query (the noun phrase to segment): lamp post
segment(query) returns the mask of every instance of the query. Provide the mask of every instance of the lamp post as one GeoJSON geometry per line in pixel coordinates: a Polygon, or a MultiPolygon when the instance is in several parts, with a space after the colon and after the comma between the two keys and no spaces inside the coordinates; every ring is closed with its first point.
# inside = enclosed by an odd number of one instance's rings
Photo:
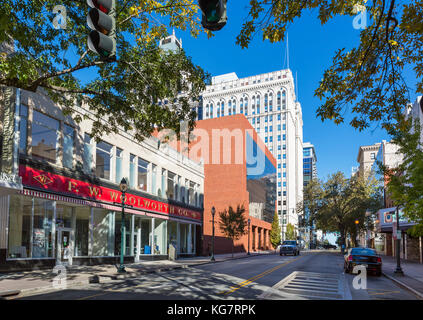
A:
{"type": "Polygon", "coordinates": [[[395,273],[399,274],[403,274],[403,271],[401,267],[400,256],[400,245],[401,237],[398,237],[398,234],[402,235],[401,234],[400,227],[399,222],[400,224],[399,213],[399,208],[397,205],[396,212],[397,227],[396,230],[397,234],[396,241],[396,250],[397,266],[394,272],[395,273]]]}
{"type": "Polygon", "coordinates": [[[213,206],[211,210],[212,216],[212,255],[210,260],[213,261],[215,261],[214,252],[214,244],[215,230],[214,221],[215,211],[215,207],[213,206]]]}
{"type": "Polygon", "coordinates": [[[251,220],[249,217],[248,222],[248,251],[247,255],[250,255],[250,226],[251,220]]]}
{"type": "Polygon", "coordinates": [[[359,245],[359,230],[358,228],[359,220],[355,220],[356,228],[356,234],[357,232],[356,239],[356,243],[358,247],[359,245]]]}
{"type": "Polygon", "coordinates": [[[120,265],[118,269],[118,273],[125,273],[126,271],[124,265],[124,252],[125,228],[125,219],[124,210],[125,198],[125,194],[128,188],[126,179],[122,177],[122,179],[119,186],[120,190],[122,193],[122,210],[121,215],[122,213],[121,226],[121,244],[120,261],[120,265]]]}

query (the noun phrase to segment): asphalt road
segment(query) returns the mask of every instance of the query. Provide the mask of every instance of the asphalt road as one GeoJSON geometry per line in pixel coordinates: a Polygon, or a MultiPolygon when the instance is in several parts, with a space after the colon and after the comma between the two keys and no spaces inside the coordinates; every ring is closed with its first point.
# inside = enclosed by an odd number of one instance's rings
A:
{"type": "Polygon", "coordinates": [[[135,279],[115,280],[111,282],[70,287],[65,290],[58,290],[50,292],[40,293],[24,297],[17,297],[17,299],[58,300],[158,300],[193,300],[206,299],[211,300],[234,299],[241,300],[245,299],[300,300],[330,299],[345,300],[354,300],[407,299],[416,300],[415,296],[401,288],[385,277],[367,276],[367,287],[363,289],[354,289],[353,283],[354,275],[343,273],[343,257],[337,252],[323,251],[325,252],[302,252],[300,256],[263,255],[240,259],[232,260],[165,272],[143,275],[135,279]]]}

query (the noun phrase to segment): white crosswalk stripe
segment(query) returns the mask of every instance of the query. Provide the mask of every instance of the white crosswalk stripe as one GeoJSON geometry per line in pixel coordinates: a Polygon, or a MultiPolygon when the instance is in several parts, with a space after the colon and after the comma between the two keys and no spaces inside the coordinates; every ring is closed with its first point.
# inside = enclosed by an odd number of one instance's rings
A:
{"type": "Polygon", "coordinates": [[[345,279],[344,274],[318,273],[310,272],[303,272],[295,271],[273,286],[272,289],[262,294],[259,298],[266,299],[280,299],[285,298],[287,293],[300,299],[321,300],[319,299],[330,300],[339,300],[350,299],[344,294],[348,290],[345,285],[345,279]]]}

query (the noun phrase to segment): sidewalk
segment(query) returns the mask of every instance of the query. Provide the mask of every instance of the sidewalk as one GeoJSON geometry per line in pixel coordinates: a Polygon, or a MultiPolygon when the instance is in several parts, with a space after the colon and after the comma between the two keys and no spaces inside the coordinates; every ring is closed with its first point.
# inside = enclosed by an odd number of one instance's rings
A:
{"type": "MultiPolygon", "coordinates": [[[[144,274],[167,271],[174,269],[186,268],[192,266],[211,263],[209,256],[199,256],[201,257],[183,258],[178,259],[175,261],[166,260],[148,261],[142,261],[125,265],[126,273],[122,274],[118,274],[114,265],[76,266],[66,267],[66,285],[78,285],[87,284],[91,282],[107,282],[119,279],[133,278],[144,274]]],[[[0,298],[20,294],[27,294],[31,292],[44,291],[53,289],[53,280],[59,276],[53,269],[44,269],[38,270],[19,272],[6,273],[0,274],[0,298]]],[[[215,263],[235,259],[239,259],[266,254],[275,254],[274,250],[270,251],[252,252],[249,256],[245,253],[234,253],[233,259],[231,254],[219,254],[215,255],[215,263]]]]}
{"type": "Polygon", "coordinates": [[[401,267],[405,275],[400,275],[393,272],[396,268],[397,264],[396,258],[391,256],[382,256],[382,264],[383,262],[382,271],[383,275],[388,278],[395,282],[400,286],[414,293],[418,297],[423,300],[423,265],[417,262],[413,262],[401,259],[401,267]]]}

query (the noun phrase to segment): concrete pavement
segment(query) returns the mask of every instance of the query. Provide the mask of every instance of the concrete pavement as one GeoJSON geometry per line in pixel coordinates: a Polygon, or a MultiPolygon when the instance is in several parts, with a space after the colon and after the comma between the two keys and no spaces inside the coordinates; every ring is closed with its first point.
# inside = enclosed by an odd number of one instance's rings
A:
{"type": "MultiPolygon", "coordinates": [[[[66,285],[79,285],[97,282],[106,282],[121,279],[127,279],[146,274],[185,268],[191,266],[212,263],[209,257],[201,256],[190,258],[181,258],[175,261],[166,260],[152,261],[141,261],[137,263],[127,264],[125,266],[127,272],[124,274],[118,274],[114,265],[78,266],[65,266],[66,280],[66,285]]],[[[0,274],[0,298],[20,294],[26,294],[45,291],[53,289],[53,284],[58,282],[62,277],[59,269],[32,270],[31,271],[6,273],[0,274]]],[[[241,259],[266,254],[274,254],[275,250],[269,251],[252,252],[249,256],[245,253],[235,253],[233,258],[231,254],[219,254],[215,255],[215,262],[221,262],[234,259],[241,259]]]]}
{"type": "Polygon", "coordinates": [[[404,273],[403,275],[397,274],[394,271],[397,265],[396,257],[386,256],[382,256],[383,268],[382,266],[383,275],[396,283],[400,286],[408,290],[418,297],[418,298],[423,300],[423,264],[406,260],[401,259],[401,267],[404,273]]]}

